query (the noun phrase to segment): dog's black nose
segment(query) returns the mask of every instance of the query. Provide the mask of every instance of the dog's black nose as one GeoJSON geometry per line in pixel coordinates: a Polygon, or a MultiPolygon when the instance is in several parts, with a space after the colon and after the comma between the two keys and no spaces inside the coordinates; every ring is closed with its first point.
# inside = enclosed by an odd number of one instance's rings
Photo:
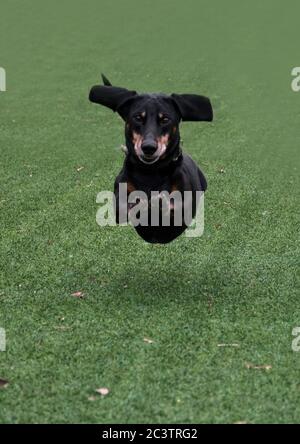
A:
{"type": "Polygon", "coordinates": [[[144,154],[148,156],[150,156],[154,154],[157,148],[157,144],[154,142],[146,142],[146,141],[142,144],[141,148],[144,154]]]}

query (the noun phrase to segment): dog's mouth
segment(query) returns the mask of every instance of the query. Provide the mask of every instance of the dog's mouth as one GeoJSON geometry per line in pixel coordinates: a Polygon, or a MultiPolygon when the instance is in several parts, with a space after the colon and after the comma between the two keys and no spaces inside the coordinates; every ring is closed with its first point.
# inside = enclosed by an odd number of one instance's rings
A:
{"type": "Polygon", "coordinates": [[[140,154],[142,155],[138,155],[139,160],[144,163],[149,165],[153,164],[159,160],[160,156],[158,155],[152,155],[140,154]]]}

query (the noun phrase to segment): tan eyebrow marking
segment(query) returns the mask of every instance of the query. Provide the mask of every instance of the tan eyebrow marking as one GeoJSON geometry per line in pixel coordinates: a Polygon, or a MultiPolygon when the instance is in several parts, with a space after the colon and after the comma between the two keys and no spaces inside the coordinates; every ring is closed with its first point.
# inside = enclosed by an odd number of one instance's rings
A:
{"type": "Polygon", "coordinates": [[[141,114],[142,117],[144,118],[146,116],[146,112],[144,110],[141,114]]]}

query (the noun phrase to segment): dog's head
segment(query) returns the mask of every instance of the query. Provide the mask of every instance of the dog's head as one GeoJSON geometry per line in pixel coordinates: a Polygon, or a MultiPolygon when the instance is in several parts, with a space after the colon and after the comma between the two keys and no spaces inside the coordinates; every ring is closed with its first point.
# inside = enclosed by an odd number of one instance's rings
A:
{"type": "Polygon", "coordinates": [[[125,128],[126,144],[128,152],[136,160],[145,164],[150,165],[154,164],[161,159],[171,158],[175,148],[179,146],[179,127],[180,121],[212,121],[213,117],[212,107],[209,99],[203,96],[191,94],[173,94],[169,95],[159,94],[138,94],[134,91],[130,91],[124,88],[116,87],[112,86],[106,78],[102,75],[104,85],[94,86],[90,92],[89,98],[92,102],[100,104],[109,108],[118,113],[125,120],[125,128]]]}

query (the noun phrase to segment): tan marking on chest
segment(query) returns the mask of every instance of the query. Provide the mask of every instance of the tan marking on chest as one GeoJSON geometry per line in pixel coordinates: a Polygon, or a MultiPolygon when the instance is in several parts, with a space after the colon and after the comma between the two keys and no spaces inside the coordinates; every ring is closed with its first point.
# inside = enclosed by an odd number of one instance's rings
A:
{"type": "Polygon", "coordinates": [[[127,193],[129,194],[134,191],[136,190],[135,186],[130,182],[127,182],[127,193]]]}

